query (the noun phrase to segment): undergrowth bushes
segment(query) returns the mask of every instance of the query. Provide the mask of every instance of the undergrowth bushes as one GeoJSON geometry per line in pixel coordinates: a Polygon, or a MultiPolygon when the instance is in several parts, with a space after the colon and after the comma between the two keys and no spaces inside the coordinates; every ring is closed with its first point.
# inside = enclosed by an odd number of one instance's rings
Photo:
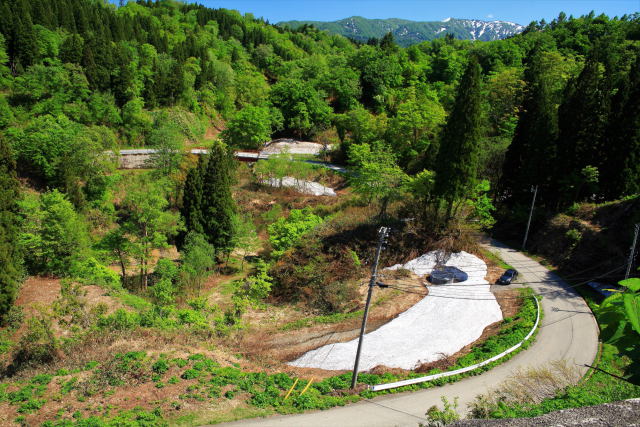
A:
{"type": "MultiPolygon", "coordinates": [[[[17,412],[27,414],[36,412],[48,402],[47,385],[54,380],[59,386],[59,393],[75,396],[81,402],[92,396],[105,398],[115,393],[120,386],[153,383],[157,389],[172,385],[178,389],[177,400],[170,403],[171,407],[181,407],[183,402],[218,402],[240,398],[251,407],[287,414],[313,409],[325,409],[381,394],[432,387],[459,380],[465,376],[477,374],[491,367],[485,367],[469,373],[381,392],[364,390],[356,394],[350,392],[351,373],[334,376],[308,385],[308,379],[303,378],[294,385],[295,378],[285,373],[268,374],[263,372],[245,372],[237,364],[222,367],[220,362],[203,354],[192,354],[187,357],[176,357],[166,354],[150,355],[140,350],[117,354],[102,362],[87,363],[84,368],[71,371],[61,370],[53,374],[37,375],[26,382],[0,385],[0,402],[4,401],[15,407],[17,412]],[[286,393],[291,389],[291,395],[285,400],[286,393]]],[[[529,331],[535,319],[535,303],[524,290],[525,299],[518,314],[510,319],[505,319],[505,333],[496,335],[494,339],[489,339],[450,368],[455,369],[483,360],[511,346],[529,331]]],[[[48,421],[44,425],[49,427],[68,426],[165,425],[163,409],[159,407],[152,411],[138,409],[113,414],[106,405],[103,413],[92,411],[87,419],[79,412],[67,415],[55,421],[48,421]]],[[[398,374],[388,372],[380,374],[361,373],[359,383],[371,385],[418,377],[425,373],[398,374]]],[[[126,324],[128,314],[124,310],[107,317],[117,319],[126,324]]],[[[427,374],[441,372],[435,368],[427,374]]]]}
{"type": "MultiPolygon", "coordinates": [[[[344,210],[306,234],[281,256],[271,269],[270,274],[274,279],[273,296],[280,301],[304,303],[307,307],[325,314],[354,310],[359,306],[357,286],[368,270],[375,251],[379,223],[371,218],[371,211],[369,207],[347,206],[344,210]]],[[[391,224],[397,233],[390,238],[389,247],[394,249],[382,253],[380,265],[386,266],[405,261],[422,254],[428,248],[429,243],[410,230],[405,223],[399,222],[391,224]]]]}

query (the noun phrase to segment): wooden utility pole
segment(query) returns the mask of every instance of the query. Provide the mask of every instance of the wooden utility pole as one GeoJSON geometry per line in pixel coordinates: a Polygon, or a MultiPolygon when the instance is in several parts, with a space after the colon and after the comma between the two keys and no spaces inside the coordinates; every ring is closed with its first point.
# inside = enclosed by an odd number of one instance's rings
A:
{"type": "Polygon", "coordinates": [[[525,248],[529,232],[533,212],[537,194],[538,189],[538,185],[537,184],[534,188],[532,185],[531,191],[534,193],[531,206],[528,220],[526,230],[523,241],[522,246],[523,251],[525,248]]]}
{"type": "Polygon", "coordinates": [[[625,279],[629,278],[634,260],[635,256],[635,250],[639,233],[640,231],[640,224],[635,224],[634,236],[627,264],[627,267],[625,275],[625,279]]]}
{"type": "Polygon", "coordinates": [[[381,227],[378,232],[379,239],[372,271],[363,317],[359,338],[353,372],[351,386],[352,390],[355,388],[357,381],[359,363],[364,335],[366,327],[368,313],[373,291],[374,286],[378,285],[377,282],[377,272],[381,250],[382,250],[388,236],[390,229],[386,227],[381,227]]]}

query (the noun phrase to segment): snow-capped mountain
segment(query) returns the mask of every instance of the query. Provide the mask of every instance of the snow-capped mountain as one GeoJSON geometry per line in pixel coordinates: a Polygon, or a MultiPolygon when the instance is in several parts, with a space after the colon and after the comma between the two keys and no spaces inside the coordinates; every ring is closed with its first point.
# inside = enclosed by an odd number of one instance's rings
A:
{"type": "Polygon", "coordinates": [[[390,31],[393,35],[397,43],[403,46],[407,46],[427,40],[443,37],[448,33],[459,39],[488,41],[506,38],[523,31],[525,27],[516,23],[501,21],[490,21],[463,19],[447,18],[441,21],[419,22],[394,18],[388,19],[369,19],[355,16],[332,22],[308,21],[292,21],[282,22],[277,25],[297,28],[305,24],[311,24],[320,29],[325,30],[358,40],[365,41],[373,37],[380,38],[390,31]]]}
{"type": "Polygon", "coordinates": [[[479,40],[488,41],[506,38],[523,31],[525,27],[515,23],[504,21],[486,21],[478,20],[456,19],[448,18],[442,22],[446,25],[452,25],[456,24],[461,25],[468,30],[470,36],[469,38],[473,40],[479,40]]]}

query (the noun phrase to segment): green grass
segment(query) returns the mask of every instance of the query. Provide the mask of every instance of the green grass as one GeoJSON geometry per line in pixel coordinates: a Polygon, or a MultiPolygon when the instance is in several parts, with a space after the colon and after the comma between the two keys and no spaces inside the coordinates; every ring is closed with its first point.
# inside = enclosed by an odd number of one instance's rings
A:
{"type": "MultiPolygon", "coordinates": [[[[132,381],[139,383],[177,384],[180,389],[176,403],[179,408],[191,401],[208,402],[209,408],[221,407],[220,414],[184,414],[170,422],[177,425],[193,425],[206,422],[212,423],[277,413],[284,414],[297,413],[313,409],[326,409],[382,394],[433,387],[457,381],[469,375],[476,375],[509,359],[513,354],[473,372],[391,390],[379,392],[364,391],[356,395],[342,393],[350,387],[351,373],[331,377],[314,383],[302,394],[310,378],[302,378],[295,386],[290,398],[285,400],[284,395],[294,384],[295,379],[284,373],[269,374],[262,372],[246,372],[237,367],[221,367],[217,361],[200,354],[193,354],[187,358],[169,358],[165,355],[150,356],[143,352],[130,352],[116,355],[111,360],[92,366],[93,370],[89,376],[81,380],[56,379],[61,386],[61,394],[75,396],[79,401],[94,394],[117,393],[118,388],[132,381]],[[223,403],[231,399],[241,399],[240,405],[232,409],[223,403]]],[[[505,320],[502,331],[475,348],[468,354],[458,360],[452,370],[485,360],[518,342],[531,328],[535,319],[535,304],[532,298],[526,298],[518,315],[505,320]]],[[[44,425],[53,427],[81,425],[110,426],[125,422],[132,426],[145,425],[165,425],[167,421],[159,411],[129,411],[119,412],[115,410],[111,413],[104,413],[71,422],[51,421],[44,425]]],[[[46,402],[46,386],[55,376],[42,374],[34,377],[19,390],[7,393],[5,388],[0,390],[0,400],[7,401],[21,413],[37,412],[46,402]]],[[[376,375],[363,373],[359,376],[360,382],[370,385],[418,377],[439,372],[433,370],[427,373],[391,374],[376,375]]],[[[313,323],[331,323],[361,316],[360,312],[315,317],[313,323]]],[[[295,324],[290,324],[289,328],[293,328],[310,320],[303,319],[295,324]]],[[[523,295],[530,296],[532,291],[524,288],[523,295]]]]}
{"type": "Polygon", "coordinates": [[[514,269],[514,267],[509,264],[505,262],[496,254],[489,250],[484,249],[480,249],[480,252],[487,258],[503,269],[514,269]]]}
{"type": "Polygon", "coordinates": [[[123,303],[139,311],[143,311],[151,308],[152,304],[144,298],[130,293],[125,290],[121,291],[115,291],[110,294],[123,303]]]}

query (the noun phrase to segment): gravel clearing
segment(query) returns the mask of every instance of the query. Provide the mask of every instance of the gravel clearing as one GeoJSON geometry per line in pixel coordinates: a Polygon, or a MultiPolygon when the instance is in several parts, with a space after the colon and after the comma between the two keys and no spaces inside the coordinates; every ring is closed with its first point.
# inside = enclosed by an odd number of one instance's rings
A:
{"type": "MultiPolygon", "coordinates": [[[[453,354],[480,337],[485,327],[502,319],[502,313],[498,303],[491,292],[489,283],[484,279],[487,272],[486,264],[476,256],[465,252],[453,254],[445,265],[456,267],[467,273],[469,277],[467,281],[448,285],[437,285],[429,286],[429,294],[419,302],[393,320],[374,331],[365,335],[359,370],[366,371],[380,365],[392,368],[413,369],[421,364],[435,361],[445,356],[453,354]]],[[[351,370],[353,366],[357,345],[357,339],[343,343],[329,344],[309,352],[288,364],[293,366],[319,368],[329,370],[351,370]]],[[[403,268],[410,270],[420,276],[428,275],[436,264],[436,252],[430,252],[403,265],[399,264],[387,269],[392,270],[403,268]]],[[[421,288],[414,288],[417,292],[421,288]]]]}
{"type": "Polygon", "coordinates": [[[270,178],[262,181],[263,184],[275,187],[292,187],[297,191],[304,194],[319,196],[336,196],[335,192],[332,188],[326,187],[316,182],[300,180],[298,180],[292,177],[285,177],[281,180],[274,178],[270,178]]]}

